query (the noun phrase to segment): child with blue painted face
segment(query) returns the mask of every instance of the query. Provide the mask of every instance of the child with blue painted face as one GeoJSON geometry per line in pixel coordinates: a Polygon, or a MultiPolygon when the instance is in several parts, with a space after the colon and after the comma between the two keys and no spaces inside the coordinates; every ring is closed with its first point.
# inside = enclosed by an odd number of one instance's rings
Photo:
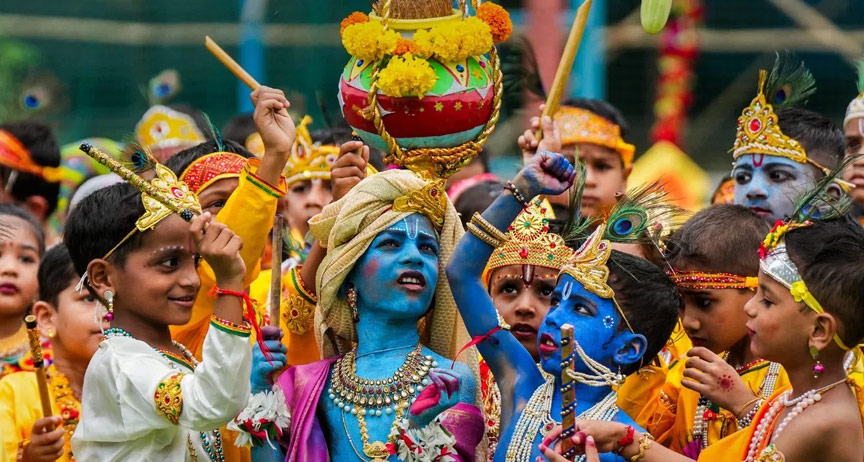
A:
{"type": "Polygon", "coordinates": [[[746,207],[773,222],[784,218],[795,210],[795,200],[808,190],[812,189],[818,181],[839,164],[844,154],[844,132],[827,118],[799,107],[815,92],[815,80],[803,64],[789,53],[778,56],[772,72],[760,71],[759,92],[739,118],[735,143],[732,150],[734,162],[732,175],[735,181],[734,203],[746,207]]]}
{"type": "MultiPolygon", "coordinates": [[[[551,308],[541,324],[538,334],[538,346],[541,370],[515,336],[500,325],[494,307],[481,279],[484,263],[511,222],[532,197],[542,194],[559,194],[571,186],[576,175],[574,168],[562,155],[542,152],[530,160],[509,186],[509,192],[501,196],[482,215],[475,215],[468,227],[469,231],[460,242],[446,271],[452,291],[471,335],[481,339],[478,348],[489,366],[501,391],[501,439],[494,459],[501,461],[529,461],[540,455],[538,444],[555,425],[561,413],[561,329],[566,323],[574,327],[576,415],[622,422],[635,426],[631,418],[618,410],[615,393],[612,388],[658,353],[671,334],[681,302],[675,286],[662,270],[643,259],[612,250],[606,235],[622,230],[610,225],[608,234],[604,222],[597,224],[594,232],[562,269],[552,296],[551,308]]],[[[621,460],[615,454],[603,456],[604,460],[621,460]]]]}

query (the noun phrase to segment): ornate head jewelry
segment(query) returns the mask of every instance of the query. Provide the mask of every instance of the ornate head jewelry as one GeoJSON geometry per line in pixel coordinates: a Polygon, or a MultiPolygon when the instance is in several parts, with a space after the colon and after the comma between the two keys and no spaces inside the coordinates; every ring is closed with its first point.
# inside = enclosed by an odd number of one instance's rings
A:
{"type": "Polygon", "coordinates": [[[614,297],[614,291],[608,284],[609,270],[606,264],[611,254],[611,242],[602,238],[606,225],[604,223],[599,225],[572,257],[561,269],[560,274],[568,274],[578,281],[589,291],[602,298],[610,298],[614,297]]]}
{"type": "Polygon", "coordinates": [[[507,239],[498,246],[492,254],[487,265],[487,279],[494,269],[510,265],[532,265],[560,270],[564,264],[572,258],[573,252],[559,235],[549,232],[548,222],[552,217],[551,210],[547,209],[541,202],[537,202],[521,212],[508,228],[507,239]]]}
{"type": "Polygon", "coordinates": [[[292,148],[291,154],[284,170],[287,186],[301,180],[320,179],[329,180],[331,176],[331,167],[338,157],[340,151],[338,146],[313,143],[308,127],[312,121],[311,117],[305,116],[296,128],[296,140],[292,148]]]}
{"type": "Polygon", "coordinates": [[[666,273],[678,288],[692,290],[707,290],[730,289],[747,289],[754,290],[758,285],[758,278],[728,273],[715,273],[699,271],[687,271],[671,270],[666,273]]]}
{"type": "MultiPolygon", "coordinates": [[[[864,119],[864,58],[856,63],[858,72],[858,78],[857,82],[858,96],[851,101],[848,105],[844,119],[844,129],[851,120],[858,118],[864,119]]],[[[861,125],[859,125],[859,130],[864,134],[864,130],[860,130],[861,125]]]]}
{"type": "Polygon", "coordinates": [[[194,119],[189,115],[162,105],[156,105],[147,110],[135,127],[135,135],[138,142],[147,149],[156,149],[169,148],[188,145],[195,145],[205,142],[206,138],[198,127],[194,119]]]}
{"type": "Polygon", "coordinates": [[[15,172],[21,172],[31,174],[39,177],[49,182],[55,183],[64,180],[67,175],[67,167],[61,167],[41,166],[34,161],[30,152],[16,137],[7,131],[0,129],[0,166],[8,168],[15,172]]]}
{"type": "Polygon", "coordinates": [[[621,136],[621,127],[606,119],[586,109],[567,106],[562,106],[555,114],[554,119],[558,124],[563,144],[588,143],[599,145],[614,150],[620,155],[625,168],[631,166],[636,146],[625,142],[621,136]]]}
{"type": "Polygon", "coordinates": [[[234,153],[224,152],[216,152],[199,158],[192,162],[183,172],[180,177],[181,181],[188,185],[189,189],[196,194],[205,189],[216,181],[227,178],[239,178],[244,168],[247,164],[248,160],[242,156],[234,153]]]}
{"type": "Polygon", "coordinates": [[[406,195],[395,199],[393,203],[392,210],[399,212],[409,212],[420,213],[427,216],[435,227],[440,229],[443,225],[447,207],[447,198],[445,190],[445,182],[443,179],[434,181],[428,183],[421,189],[412,191],[406,195]]]}

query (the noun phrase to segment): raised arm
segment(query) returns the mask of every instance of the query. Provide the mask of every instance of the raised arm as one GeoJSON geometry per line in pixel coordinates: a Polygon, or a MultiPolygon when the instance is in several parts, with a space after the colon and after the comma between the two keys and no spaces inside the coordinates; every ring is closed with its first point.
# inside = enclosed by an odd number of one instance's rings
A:
{"type": "MultiPolygon", "coordinates": [[[[447,274],[453,295],[470,335],[474,337],[486,335],[498,326],[498,315],[482,279],[482,273],[494,248],[492,244],[488,243],[469,232],[465,234],[456,247],[447,268],[447,274]]],[[[481,216],[488,224],[500,231],[505,231],[523,208],[521,200],[530,200],[540,194],[558,194],[569,188],[575,176],[575,169],[562,155],[544,152],[531,159],[512,181],[510,190],[501,195],[481,216]]],[[[506,381],[516,375],[533,374],[540,375],[531,356],[508,331],[499,331],[493,335],[494,340],[481,342],[478,348],[499,382],[506,381]]]]}

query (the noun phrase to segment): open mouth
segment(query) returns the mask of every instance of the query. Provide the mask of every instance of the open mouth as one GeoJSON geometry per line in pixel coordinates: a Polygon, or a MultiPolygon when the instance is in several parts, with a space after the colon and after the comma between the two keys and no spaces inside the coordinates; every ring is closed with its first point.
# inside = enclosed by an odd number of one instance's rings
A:
{"type": "Polygon", "coordinates": [[[701,347],[705,345],[705,340],[697,337],[690,337],[692,344],[697,347],[701,347]]]}
{"type": "Polygon", "coordinates": [[[0,284],[0,294],[5,295],[15,295],[19,293],[19,289],[15,284],[9,283],[0,284]]]}
{"type": "Polygon", "coordinates": [[[426,281],[424,275],[417,271],[405,271],[397,279],[397,283],[404,288],[410,291],[422,291],[426,286],[426,281]]]}
{"type": "Polygon", "coordinates": [[[558,351],[559,346],[555,341],[551,335],[545,333],[541,335],[539,345],[539,352],[546,356],[550,356],[558,351]]]}
{"type": "Polygon", "coordinates": [[[517,339],[522,340],[527,340],[536,337],[537,331],[535,328],[528,324],[522,323],[518,323],[511,326],[511,332],[517,339]]]}

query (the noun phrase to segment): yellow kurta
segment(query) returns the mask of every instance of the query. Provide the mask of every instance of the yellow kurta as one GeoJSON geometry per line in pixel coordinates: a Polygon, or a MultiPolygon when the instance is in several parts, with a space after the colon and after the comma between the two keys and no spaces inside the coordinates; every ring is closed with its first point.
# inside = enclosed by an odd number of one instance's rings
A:
{"type": "MultiPolygon", "coordinates": [[[[670,370],[669,378],[657,400],[655,411],[648,424],[650,428],[645,428],[656,438],[657,442],[675,451],[683,454],[689,445],[694,445],[694,424],[700,397],[698,392],[685,388],[681,384],[686,361],[682,358],[670,370]]],[[[770,396],[774,391],[789,386],[788,377],[783,369],[778,366],[771,367],[771,363],[763,362],[741,372],[741,378],[749,390],[758,396],[770,396]],[[773,389],[765,389],[766,379],[772,371],[777,371],[773,389]]],[[[735,433],[738,429],[736,417],[728,410],[715,407],[712,415],[717,415],[714,419],[709,421],[707,426],[708,446],[712,445],[721,439],[735,433]]]]}
{"type": "MultiPolygon", "coordinates": [[[[279,324],[283,331],[283,343],[287,350],[287,363],[291,365],[300,365],[307,364],[320,360],[320,354],[312,327],[315,304],[315,300],[303,290],[298,281],[300,266],[295,266],[283,274],[282,292],[279,324]]],[[[271,276],[271,271],[263,271],[250,288],[250,297],[258,301],[258,307],[266,307],[269,300],[269,295],[271,276]]]]}
{"type": "MultiPolygon", "coordinates": [[[[216,220],[224,224],[242,239],[243,247],[240,252],[247,269],[243,286],[247,286],[258,277],[260,261],[275,216],[278,198],[284,195],[284,191],[267,184],[254,175],[253,169],[257,170],[258,163],[257,159],[251,159],[240,177],[237,189],[232,193],[225,206],[216,216],[216,220]]],[[[190,322],[183,326],[171,326],[172,337],[186,347],[200,360],[203,343],[210,324],[210,319],[216,300],[207,294],[215,284],[215,275],[205,260],[199,264],[198,273],[201,279],[201,286],[193,307],[190,322]]]]}
{"type": "MultiPolygon", "coordinates": [[[[6,453],[14,459],[19,443],[23,440],[30,438],[32,428],[34,423],[43,416],[40,401],[36,376],[35,372],[18,372],[8,375],[0,381],[0,432],[6,453]]],[[[67,457],[70,452],[68,437],[64,454],[58,461],[63,462],[69,462],[74,459],[67,457]]],[[[62,415],[51,394],[52,414],[57,415],[62,415]]],[[[4,461],[0,457],[0,462],[4,461]]]]}
{"type": "MultiPolygon", "coordinates": [[[[657,414],[660,392],[670,379],[670,368],[677,363],[679,358],[685,355],[693,346],[678,322],[666,346],[659,355],[659,364],[654,364],[643,367],[638,373],[630,375],[618,391],[618,407],[637,422],[645,430],[654,425],[653,420],[657,414]]],[[[680,375],[676,381],[680,384],[680,375]]]]}

